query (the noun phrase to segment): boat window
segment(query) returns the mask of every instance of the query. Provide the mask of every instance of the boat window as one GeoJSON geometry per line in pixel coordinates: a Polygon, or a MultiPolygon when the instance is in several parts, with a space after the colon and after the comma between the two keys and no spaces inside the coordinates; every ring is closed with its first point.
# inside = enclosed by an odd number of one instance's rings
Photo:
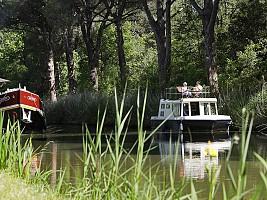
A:
{"type": "Polygon", "coordinates": [[[204,103],[204,115],[209,115],[209,104],[208,103],[204,103]]]}
{"type": "Polygon", "coordinates": [[[211,115],[216,115],[216,110],[215,103],[211,103],[210,105],[211,115]]]}
{"type": "Polygon", "coordinates": [[[166,109],[170,109],[170,104],[166,104],[166,109]]]}
{"type": "Polygon", "coordinates": [[[161,111],[160,114],[160,116],[164,116],[164,111],[161,111]]]}
{"type": "Polygon", "coordinates": [[[172,109],[174,117],[176,117],[180,116],[180,104],[176,103],[173,103],[172,105],[172,109]]]}
{"type": "Polygon", "coordinates": [[[184,103],[183,108],[183,116],[189,116],[189,107],[188,103],[184,103]]]}
{"type": "Polygon", "coordinates": [[[161,109],[165,109],[165,104],[161,104],[161,109]]]}
{"type": "Polygon", "coordinates": [[[200,115],[199,104],[199,102],[191,102],[191,116],[198,115],[200,115]]]}

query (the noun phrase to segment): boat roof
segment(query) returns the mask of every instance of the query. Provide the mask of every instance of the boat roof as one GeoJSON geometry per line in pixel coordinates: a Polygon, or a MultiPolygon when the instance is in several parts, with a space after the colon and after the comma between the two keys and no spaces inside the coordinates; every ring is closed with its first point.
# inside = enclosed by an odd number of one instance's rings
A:
{"type": "Polygon", "coordinates": [[[0,78],[0,83],[10,82],[10,81],[6,79],[0,78]]]}
{"type": "Polygon", "coordinates": [[[213,97],[208,98],[202,97],[204,98],[189,98],[173,99],[161,99],[161,101],[166,103],[171,102],[169,103],[173,102],[171,103],[180,102],[186,103],[193,102],[212,102],[216,103],[217,101],[217,99],[215,98],[211,98],[213,97]]]}
{"type": "Polygon", "coordinates": [[[209,97],[211,98],[183,98],[181,101],[185,103],[188,102],[217,102],[217,100],[218,99],[214,98],[209,97]]]}

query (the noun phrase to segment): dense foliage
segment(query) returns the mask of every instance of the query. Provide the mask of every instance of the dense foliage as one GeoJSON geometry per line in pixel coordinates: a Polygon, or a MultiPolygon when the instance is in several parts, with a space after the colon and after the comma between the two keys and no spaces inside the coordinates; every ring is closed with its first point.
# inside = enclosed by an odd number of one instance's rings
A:
{"type": "MultiPolygon", "coordinates": [[[[69,93],[80,91],[96,90],[109,94],[113,92],[115,87],[123,91],[126,76],[129,89],[145,88],[147,83],[150,91],[159,92],[161,71],[158,61],[160,48],[155,29],[144,9],[146,4],[153,15],[157,14],[158,21],[166,19],[157,12],[168,10],[160,10],[160,5],[152,1],[140,0],[107,1],[103,0],[88,1],[70,0],[43,0],[39,1],[25,0],[0,1],[0,77],[12,80],[10,87],[20,84],[25,85],[31,90],[44,97],[53,99],[50,95],[64,96],[69,93]],[[51,90],[56,90],[52,94],[51,90]]],[[[267,6],[265,1],[259,0],[226,1],[220,0],[215,26],[216,61],[218,68],[218,80],[221,99],[229,100],[231,94],[242,91],[252,96],[259,92],[267,74],[266,66],[267,46],[267,6]]],[[[209,71],[205,64],[205,43],[201,18],[189,1],[183,0],[181,1],[171,1],[170,13],[171,55],[170,66],[167,70],[168,74],[167,86],[177,86],[186,80],[191,86],[199,79],[204,85],[209,85],[209,71]]],[[[158,29],[168,31],[168,20],[159,22],[167,29],[158,29]]],[[[162,5],[167,7],[169,0],[161,0],[162,5]]],[[[165,35],[167,44],[169,35],[165,35]]],[[[225,108],[226,113],[232,109],[225,108]]]]}

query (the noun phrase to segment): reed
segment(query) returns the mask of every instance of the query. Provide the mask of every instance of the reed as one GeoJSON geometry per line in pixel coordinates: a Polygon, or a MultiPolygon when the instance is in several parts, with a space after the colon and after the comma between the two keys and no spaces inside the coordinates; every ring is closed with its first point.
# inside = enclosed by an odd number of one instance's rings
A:
{"type": "MultiPolygon", "coordinates": [[[[84,139],[84,154],[81,159],[84,164],[84,175],[80,182],[80,184],[70,190],[67,196],[76,199],[84,199],[88,198],[95,199],[108,199],[112,198],[119,199],[198,199],[198,194],[202,191],[197,191],[197,184],[191,179],[189,186],[192,192],[184,194],[184,190],[189,183],[183,178],[178,185],[176,178],[178,157],[179,157],[178,144],[175,150],[174,161],[169,163],[169,173],[162,178],[163,182],[159,185],[156,181],[158,176],[162,176],[159,171],[159,163],[153,166],[149,166],[148,154],[153,148],[144,149],[145,145],[157,130],[152,131],[150,134],[143,130],[143,121],[145,117],[146,100],[147,96],[143,98],[142,107],[140,103],[140,93],[137,94],[137,108],[138,140],[129,151],[124,149],[125,139],[128,129],[132,108],[124,112],[124,104],[125,96],[123,96],[120,104],[115,94],[116,117],[114,133],[105,136],[105,141],[102,141],[102,132],[106,115],[105,111],[103,115],[102,119],[97,125],[95,136],[91,135],[87,127],[86,130],[86,136],[84,139]],[[137,148],[136,157],[132,153],[136,146],[137,148]],[[105,148],[101,145],[105,143],[107,144],[105,148]]],[[[246,186],[248,172],[246,159],[253,125],[253,117],[243,109],[242,112],[242,129],[241,152],[240,156],[239,167],[236,178],[229,162],[231,151],[229,152],[226,163],[227,171],[231,185],[227,187],[225,183],[218,181],[221,170],[221,166],[217,167],[206,168],[208,174],[209,186],[208,199],[215,199],[218,191],[222,185],[223,195],[223,199],[241,199],[248,198],[256,199],[267,191],[267,180],[264,172],[260,172],[262,179],[261,184],[255,189],[247,189],[246,186]]],[[[267,162],[258,155],[256,155],[261,161],[267,170],[267,162]]],[[[170,138],[170,154],[172,154],[171,137],[170,138]]],[[[101,118],[99,112],[97,118],[101,118]]]]}
{"type": "MultiPolygon", "coordinates": [[[[91,134],[90,130],[85,125],[85,135],[83,141],[83,154],[80,158],[83,163],[83,175],[78,185],[72,185],[64,182],[64,170],[60,170],[60,176],[55,186],[49,186],[48,181],[51,171],[37,172],[36,176],[31,176],[28,166],[23,164],[25,152],[27,150],[27,157],[29,164],[33,155],[37,153],[32,147],[30,138],[22,146],[20,125],[17,123],[12,123],[8,121],[6,129],[2,128],[4,123],[2,113],[0,117],[0,169],[7,169],[13,173],[18,177],[24,177],[27,183],[32,183],[38,185],[40,190],[44,190],[62,197],[64,199],[198,199],[198,194],[203,191],[197,191],[197,184],[191,179],[190,183],[184,179],[177,181],[177,164],[180,156],[179,147],[179,140],[175,150],[171,148],[172,139],[170,136],[169,145],[169,154],[172,155],[174,150],[173,160],[169,162],[168,173],[164,174],[159,170],[160,163],[155,164],[151,167],[148,155],[153,149],[149,142],[157,130],[157,128],[149,133],[144,130],[144,122],[147,114],[148,92],[145,90],[143,98],[141,92],[137,92],[135,106],[125,106],[127,97],[126,88],[123,95],[119,99],[115,89],[114,98],[115,117],[114,122],[114,132],[104,135],[103,130],[107,116],[108,108],[110,104],[106,102],[103,112],[98,108],[97,117],[96,135],[91,134]],[[133,114],[134,107],[136,110],[136,119],[138,139],[131,149],[125,149],[125,141],[133,114]],[[158,176],[162,177],[163,182],[157,183],[158,176]],[[190,187],[190,193],[185,193],[185,187],[190,187]]],[[[267,190],[267,178],[266,180],[267,161],[258,154],[254,154],[263,164],[265,171],[259,172],[261,176],[262,180],[256,189],[247,189],[246,186],[248,173],[246,160],[253,123],[254,116],[242,109],[242,130],[241,151],[239,163],[239,167],[236,178],[230,164],[231,149],[229,152],[226,165],[228,175],[231,185],[219,181],[219,177],[221,170],[221,166],[218,167],[206,168],[209,182],[208,199],[216,199],[216,193],[219,189],[223,189],[223,199],[258,199],[265,195],[267,190]]]]}
{"type": "MultiPolygon", "coordinates": [[[[246,162],[249,145],[253,124],[254,114],[249,112],[244,108],[243,110],[242,108],[242,120],[243,118],[242,125],[241,145],[241,149],[239,162],[239,166],[237,174],[237,178],[232,174],[234,174],[229,163],[229,159],[231,154],[231,150],[229,153],[227,159],[227,164],[226,164],[228,175],[230,179],[231,186],[232,187],[227,190],[229,191],[233,191],[232,194],[229,192],[227,194],[226,190],[225,185],[223,185],[224,197],[224,199],[246,199],[244,198],[249,197],[252,199],[257,199],[260,195],[262,189],[262,185],[259,185],[256,189],[254,188],[246,189],[248,171],[247,166],[247,162],[246,162]]],[[[261,158],[257,155],[260,160],[261,158]]],[[[263,160],[262,161],[264,164],[263,160]]]]}
{"type": "Polygon", "coordinates": [[[21,132],[20,127],[17,122],[12,123],[11,120],[4,121],[4,113],[0,111],[0,169],[7,169],[12,172],[21,177],[23,175],[24,169],[23,163],[24,155],[23,148],[27,148],[27,145],[28,147],[30,141],[26,141],[24,145],[25,146],[21,146],[21,132]]]}
{"type": "Polygon", "coordinates": [[[267,117],[267,109],[266,105],[267,99],[267,92],[264,90],[261,91],[250,97],[250,98],[246,106],[247,109],[255,113],[254,122],[254,129],[259,131],[266,132],[267,128],[266,121],[267,117]]]}
{"type": "MultiPolygon", "coordinates": [[[[156,129],[150,133],[143,131],[143,122],[145,117],[146,99],[147,99],[146,92],[141,105],[140,100],[140,94],[138,91],[137,100],[137,112],[136,112],[138,128],[138,140],[129,151],[124,149],[125,142],[131,117],[132,108],[126,111],[124,110],[126,93],[122,96],[121,102],[118,100],[116,90],[115,91],[115,103],[116,113],[114,133],[105,136],[105,141],[102,141],[102,132],[106,115],[105,111],[100,122],[98,122],[95,136],[91,135],[89,129],[85,128],[86,132],[83,144],[84,154],[80,159],[84,162],[84,174],[79,185],[75,186],[69,191],[68,196],[74,199],[138,199],[169,199],[182,197],[183,190],[185,187],[185,181],[179,186],[175,185],[175,181],[176,167],[179,154],[177,147],[175,155],[175,160],[174,164],[170,164],[169,169],[170,177],[164,177],[164,183],[162,183],[162,188],[159,188],[156,182],[156,177],[161,175],[158,170],[159,163],[154,166],[149,165],[148,155],[153,148],[144,149],[144,145],[149,142],[156,129]],[[134,148],[137,148],[136,154],[133,154],[134,148]],[[106,142],[106,147],[101,146],[106,142]],[[155,172],[151,170],[156,169],[155,172]]],[[[100,117],[98,113],[98,118],[100,117]]]]}
{"type": "Polygon", "coordinates": [[[233,121],[235,126],[241,129],[242,127],[242,109],[247,106],[248,103],[251,96],[253,96],[254,95],[250,92],[246,90],[242,89],[242,87],[235,87],[237,88],[233,88],[221,91],[219,101],[219,105],[218,110],[219,108],[220,113],[229,114],[231,117],[233,121]]]}
{"type": "MultiPolygon", "coordinates": [[[[48,101],[45,102],[45,109],[47,118],[47,122],[49,125],[60,124],[82,124],[86,123],[88,127],[97,125],[97,116],[99,111],[101,113],[106,112],[105,126],[114,127],[115,125],[114,116],[116,116],[116,108],[115,95],[119,104],[121,103],[123,98],[124,110],[128,110],[132,108],[133,110],[137,110],[136,98],[137,100],[138,91],[134,90],[130,91],[125,91],[125,95],[117,92],[112,94],[108,95],[104,93],[98,93],[94,92],[86,91],[82,93],[70,94],[67,96],[59,97],[57,102],[55,103],[48,101]],[[105,111],[106,106],[109,108],[105,111]]],[[[148,103],[146,105],[146,114],[143,123],[145,127],[148,127],[150,124],[149,116],[155,115],[158,110],[158,103],[160,96],[151,92],[148,92],[149,94],[147,98],[148,103]]],[[[136,112],[132,112],[131,115],[132,115],[129,126],[132,127],[137,127],[137,119],[136,112]]],[[[144,95],[139,97],[141,106],[144,101],[143,101],[144,95]]]]}
{"type": "MultiPolygon", "coordinates": [[[[22,135],[23,131],[20,126],[19,122],[11,120],[6,116],[4,112],[0,112],[0,170],[2,177],[6,177],[2,181],[2,182],[6,180],[15,183],[13,184],[7,185],[7,183],[3,183],[4,187],[9,187],[8,190],[9,191],[15,190],[21,188],[23,184],[28,184],[24,186],[26,192],[31,190],[28,195],[22,194],[21,198],[28,199],[32,199],[33,190],[34,191],[40,194],[34,194],[38,197],[42,196],[48,199],[57,199],[57,195],[60,193],[56,193],[49,185],[48,180],[52,171],[40,171],[40,168],[36,168],[36,171],[32,172],[32,165],[39,153],[45,149],[34,149],[32,145],[32,141],[31,137],[24,140],[22,135]],[[19,182],[21,185],[20,187],[19,182]]],[[[6,199],[10,199],[7,194],[6,199]]],[[[10,195],[14,196],[14,194],[10,194],[10,195]]]]}

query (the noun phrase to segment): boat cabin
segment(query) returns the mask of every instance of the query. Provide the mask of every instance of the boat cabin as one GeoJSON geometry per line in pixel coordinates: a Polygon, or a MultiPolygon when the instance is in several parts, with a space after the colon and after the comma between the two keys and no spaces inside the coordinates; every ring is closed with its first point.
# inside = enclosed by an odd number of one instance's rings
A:
{"type": "Polygon", "coordinates": [[[166,96],[166,98],[160,100],[159,110],[157,118],[163,118],[174,119],[178,117],[193,116],[203,116],[218,115],[217,103],[217,99],[209,97],[209,89],[208,87],[204,87],[203,91],[201,93],[202,97],[198,97],[201,95],[194,95],[194,92],[192,96],[192,97],[183,98],[181,92],[180,92],[175,88],[167,88],[165,92],[166,96]]]}
{"type": "Polygon", "coordinates": [[[184,99],[174,100],[169,100],[161,99],[160,102],[159,110],[158,115],[159,118],[164,118],[173,119],[178,117],[193,116],[201,116],[218,115],[217,103],[217,99],[215,98],[182,98],[184,99]]]}

